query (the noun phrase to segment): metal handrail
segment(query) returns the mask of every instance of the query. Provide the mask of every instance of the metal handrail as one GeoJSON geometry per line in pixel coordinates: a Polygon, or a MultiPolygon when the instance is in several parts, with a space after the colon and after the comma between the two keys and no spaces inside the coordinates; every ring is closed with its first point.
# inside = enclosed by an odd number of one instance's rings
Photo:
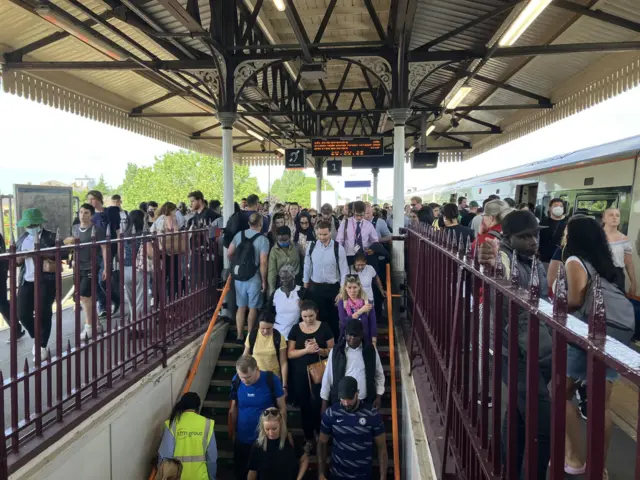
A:
{"type": "MultiPolygon", "coordinates": [[[[191,386],[193,382],[211,335],[216,324],[226,296],[230,288],[232,276],[229,276],[226,282],[221,294],[207,330],[204,335],[198,352],[187,374],[184,386],[181,393],[181,396],[190,391],[191,386]]],[[[155,464],[149,477],[149,480],[153,480],[157,472],[155,464]]]]}
{"type": "Polygon", "coordinates": [[[400,461],[397,402],[396,381],[395,348],[394,330],[392,308],[392,298],[399,295],[393,295],[391,288],[391,273],[390,264],[386,264],[386,281],[388,328],[389,340],[390,364],[391,402],[392,424],[392,437],[394,468],[394,480],[400,480],[400,461]]]}

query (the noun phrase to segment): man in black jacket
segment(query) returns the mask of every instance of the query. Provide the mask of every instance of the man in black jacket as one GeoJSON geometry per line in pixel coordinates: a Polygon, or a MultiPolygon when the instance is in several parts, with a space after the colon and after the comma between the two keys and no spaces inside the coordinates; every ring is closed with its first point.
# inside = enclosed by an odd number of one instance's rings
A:
{"type": "Polygon", "coordinates": [[[341,379],[346,376],[353,376],[358,383],[359,398],[368,405],[372,405],[376,409],[380,408],[385,381],[382,365],[378,353],[373,345],[367,344],[364,339],[364,329],[360,320],[351,319],[345,328],[345,339],[330,351],[323,379],[321,391],[322,405],[322,414],[331,405],[339,401],[337,387],[341,379]]]}
{"type": "Polygon", "coordinates": [[[50,336],[52,324],[52,309],[56,294],[55,277],[56,268],[60,268],[60,265],[56,265],[53,254],[43,254],[39,259],[27,252],[33,251],[38,243],[40,249],[44,249],[54,247],[56,242],[56,233],[42,228],[45,221],[39,209],[31,208],[24,211],[21,219],[16,226],[24,228],[25,232],[19,237],[16,247],[18,253],[25,253],[17,258],[17,262],[20,267],[18,284],[17,307],[19,321],[24,326],[34,342],[32,353],[36,356],[36,347],[40,347],[40,359],[44,360],[48,357],[47,344],[50,336]],[[35,322],[37,318],[40,323],[40,339],[35,339],[35,322]],[[40,307],[39,312],[35,312],[35,293],[40,295],[40,307]],[[35,283],[36,275],[36,268],[42,269],[37,287],[35,283]]]}

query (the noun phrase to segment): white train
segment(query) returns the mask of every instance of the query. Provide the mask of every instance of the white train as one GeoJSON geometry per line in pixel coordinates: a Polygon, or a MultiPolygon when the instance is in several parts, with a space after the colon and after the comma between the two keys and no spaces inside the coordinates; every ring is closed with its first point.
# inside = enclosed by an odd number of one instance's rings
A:
{"type": "Polygon", "coordinates": [[[619,208],[621,213],[621,231],[628,235],[634,247],[634,260],[637,278],[640,278],[640,259],[635,251],[635,244],[640,226],[640,183],[639,178],[640,135],[626,139],[589,148],[513,168],[452,183],[407,193],[406,200],[419,195],[425,203],[455,203],[460,195],[480,203],[491,194],[497,194],[503,199],[510,196],[517,203],[533,203],[536,207],[536,216],[546,215],[549,200],[556,197],[563,198],[567,214],[582,213],[600,219],[605,209],[612,206],[619,208]]]}

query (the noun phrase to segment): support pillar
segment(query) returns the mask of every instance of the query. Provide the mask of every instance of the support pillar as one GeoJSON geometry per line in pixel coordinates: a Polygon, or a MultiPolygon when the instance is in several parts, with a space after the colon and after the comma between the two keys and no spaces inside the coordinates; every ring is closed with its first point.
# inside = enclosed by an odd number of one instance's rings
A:
{"type": "Polygon", "coordinates": [[[378,180],[379,168],[374,168],[372,169],[373,179],[373,199],[372,204],[377,204],[378,202],[378,180]]]}
{"type": "MultiPolygon", "coordinates": [[[[394,123],[394,170],[393,213],[393,235],[400,235],[399,229],[404,227],[404,179],[405,157],[405,123],[411,115],[411,109],[393,109],[389,111],[389,115],[394,123]]],[[[393,241],[393,276],[401,276],[405,270],[404,253],[404,242],[400,241],[393,241]]]]}
{"type": "Polygon", "coordinates": [[[316,158],[315,161],[316,186],[316,209],[319,215],[322,204],[322,191],[323,169],[323,158],[316,158]]]}
{"type": "MultiPolygon", "coordinates": [[[[233,163],[233,133],[232,128],[237,118],[237,114],[233,112],[218,112],[218,118],[222,126],[222,144],[223,166],[223,208],[224,224],[225,226],[234,212],[234,191],[233,172],[234,168],[233,163]]],[[[225,248],[224,261],[224,267],[229,269],[229,262],[225,248]]]]}

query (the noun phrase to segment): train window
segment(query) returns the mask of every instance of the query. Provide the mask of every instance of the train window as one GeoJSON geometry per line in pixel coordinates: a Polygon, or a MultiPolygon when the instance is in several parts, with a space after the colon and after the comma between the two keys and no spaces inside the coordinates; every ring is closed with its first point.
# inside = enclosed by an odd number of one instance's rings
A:
{"type": "Polygon", "coordinates": [[[580,195],[576,197],[575,204],[575,208],[573,213],[578,214],[587,215],[593,217],[598,221],[601,221],[604,212],[607,208],[616,207],[618,206],[618,194],[602,194],[600,195],[580,195]]]}
{"type": "Polygon", "coordinates": [[[584,186],[590,186],[594,185],[594,177],[586,177],[584,180],[584,186]]]}

